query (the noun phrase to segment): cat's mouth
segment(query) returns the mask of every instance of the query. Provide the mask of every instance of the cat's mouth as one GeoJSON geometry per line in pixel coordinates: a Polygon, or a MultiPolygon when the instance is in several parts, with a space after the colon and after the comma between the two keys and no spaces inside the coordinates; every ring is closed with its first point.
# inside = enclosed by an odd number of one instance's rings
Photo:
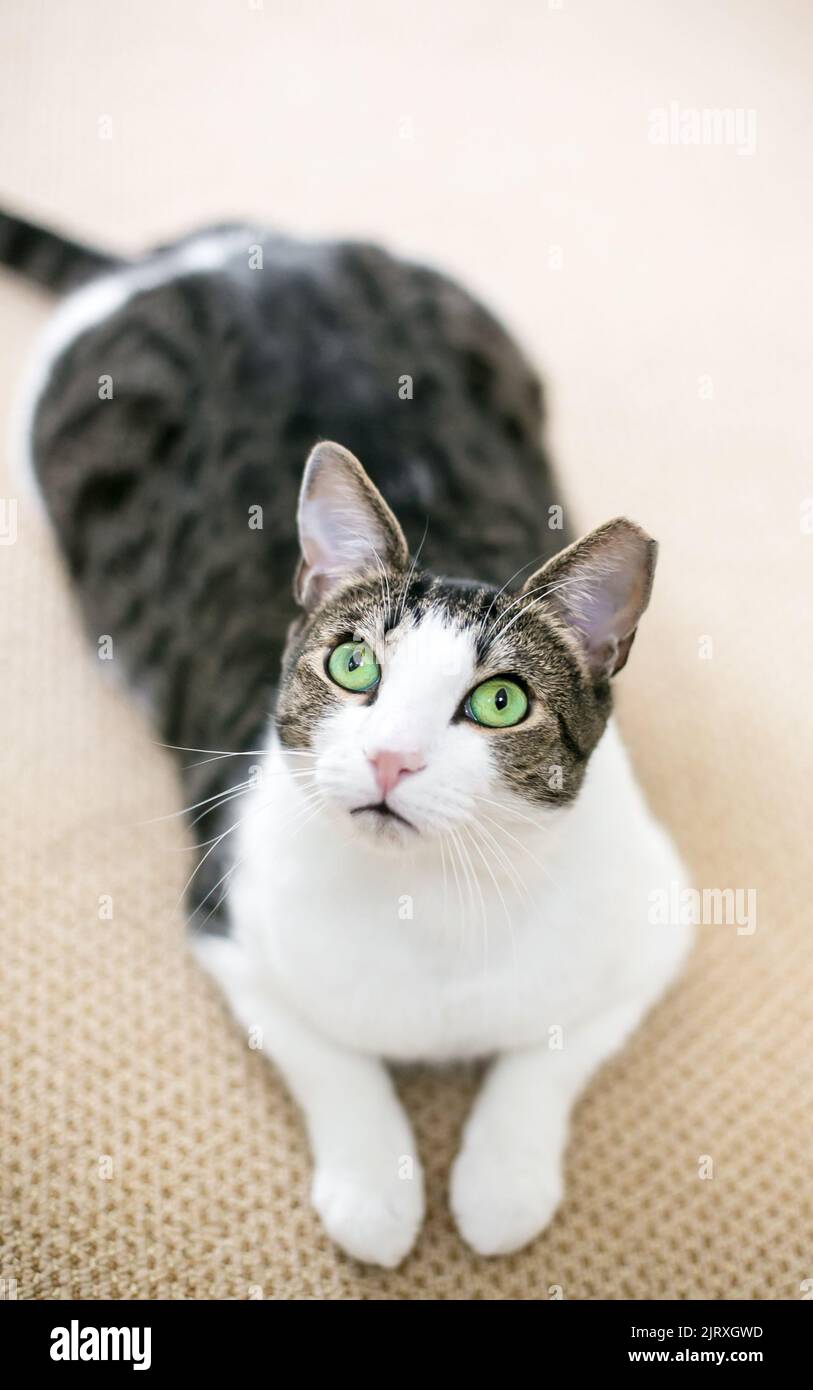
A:
{"type": "Polygon", "coordinates": [[[369,814],[384,821],[393,820],[415,832],[416,828],[411,822],[391,808],[384,800],[378,803],[363,805],[352,809],[351,816],[369,814]]]}

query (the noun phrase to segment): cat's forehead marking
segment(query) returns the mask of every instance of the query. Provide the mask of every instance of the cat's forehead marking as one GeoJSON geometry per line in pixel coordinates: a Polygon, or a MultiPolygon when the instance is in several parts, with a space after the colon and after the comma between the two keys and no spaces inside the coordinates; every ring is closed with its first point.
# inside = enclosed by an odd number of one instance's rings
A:
{"type": "Polygon", "coordinates": [[[394,590],[387,621],[388,631],[396,631],[405,625],[421,626],[430,616],[438,617],[449,626],[472,628],[478,626],[495,591],[490,587],[466,580],[453,580],[432,575],[426,572],[411,576],[403,588],[394,590]]]}
{"type": "Polygon", "coordinates": [[[426,607],[419,623],[408,624],[397,631],[397,639],[381,653],[382,678],[376,699],[369,711],[367,737],[374,742],[421,748],[432,746],[444,737],[459,705],[471,685],[476,659],[475,645],[471,631],[457,619],[450,618],[441,606],[426,607]]]}
{"type": "Polygon", "coordinates": [[[392,639],[386,652],[393,672],[404,670],[416,665],[451,680],[460,675],[468,676],[476,662],[476,650],[474,632],[460,617],[453,616],[442,605],[431,605],[424,610],[419,622],[408,622],[397,628],[392,629],[389,635],[392,639]]]}

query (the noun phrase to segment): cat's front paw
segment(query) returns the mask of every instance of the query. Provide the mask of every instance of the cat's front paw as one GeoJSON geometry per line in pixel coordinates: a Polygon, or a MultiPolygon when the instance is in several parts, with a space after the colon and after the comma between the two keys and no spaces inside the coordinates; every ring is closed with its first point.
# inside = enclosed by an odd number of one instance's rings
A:
{"type": "Polygon", "coordinates": [[[510,1147],[500,1141],[499,1136],[481,1132],[475,1137],[467,1137],[453,1167],[451,1177],[451,1207],[460,1234],[472,1249],[484,1256],[504,1255],[522,1248],[546,1228],[561,1201],[563,1188],[560,1162],[555,1154],[518,1144],[510,1147]]]}
{"type": "Polygon", "coordinates": [[[394,1176],[383,1183],[379,1174],[375,1179],[363,1172],[323,1166],[315,1171],[312,1189],[312,1201],[329,1235],[346,1253],[363,1262],[390,1268],[396,1268],[412,1248],[423,1220],[424,1201],[422,1173],[415,1167],[411,1177],[394,1176]]]}

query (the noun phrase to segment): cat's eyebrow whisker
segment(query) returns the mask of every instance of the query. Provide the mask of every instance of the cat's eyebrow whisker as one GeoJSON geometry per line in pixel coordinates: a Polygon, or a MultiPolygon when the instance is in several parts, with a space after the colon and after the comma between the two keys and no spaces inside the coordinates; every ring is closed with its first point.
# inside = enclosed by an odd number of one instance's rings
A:
{"type": "Polygon", "coordinates": [[[386,593],[385,605],[386,607],[387,623],[392,618],[392,606],[389,576],[377,549],[373,545],[371,548],[380,571],[382,584],[382,600],[386,593]]]}
{"type": "MultiPolygon", "coordinates": [[[[548,586],[542,594],[517,612],[506,626],[497,629],[495,637],[503,637],[518,620],[529,610],[545,600],[550,594],[565,588],[572,587],[582,581],[566,580],[554,585],[548,586]]],[[[531,599],[534,591],[530,591],[527,597],[531,599]]]]}
{"type": "Polygon", "coordinates": [[[502,613],[496,619],[492,626],[496,627],[503,618],[516,606],[534,595],[538,595],[537,602],[541,601],[546,594],[562,588],[575,586],[584,582],[577,578],[572,577],[557,581],[548,581],[529,590],[524,589],[517,593],[506,606],[502,613]]]}
{"type": "Polygon", "coordinates": [[[404,583],[397,621],[400,623],[404,617],[409,586],[416,571],[417,566],[428,532],[429,521],[428,516],[426,522],[421,540],[412,561],[404,583]]]}
{"type": "Polygon", "coordinates": [[[493,596],[488,608],[484,616],[479,625],[481,635],[496,602],[523,571],[538,563],[545,558],[543,553],[518,568],[493,596]]]}
{"type": "Polygon", "coordinates": [[[538,605],[550,594],[559,590],[580,585],[584,581],[570,578],[556,583],[549,583],[528,591],[523,591],[513,599],[497,617],[483,639],[484,644],[488,643],[503,635],[517,619],[531,607],[538,605]],[[516,606],[530,599],[534,599],[533,603],[526,603],[506,627],[500,628],[500,624],[516,606]]]}

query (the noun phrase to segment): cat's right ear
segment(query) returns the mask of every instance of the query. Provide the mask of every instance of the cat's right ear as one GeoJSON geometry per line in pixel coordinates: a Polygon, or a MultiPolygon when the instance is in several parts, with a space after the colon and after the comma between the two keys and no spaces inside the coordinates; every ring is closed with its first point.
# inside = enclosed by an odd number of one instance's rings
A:
{"type": "Polygon", "coordinates": [[[295,597],[305,609],[312,610],[320,605],[336,586],[350,578],[388,570],[404,569],[408,559],[407,543],[397,520],[355,456],[335,442],[321,442],[314,447],[305,466],[298,507],[298,522],[301,556],[294,583],[295,597]]]}

